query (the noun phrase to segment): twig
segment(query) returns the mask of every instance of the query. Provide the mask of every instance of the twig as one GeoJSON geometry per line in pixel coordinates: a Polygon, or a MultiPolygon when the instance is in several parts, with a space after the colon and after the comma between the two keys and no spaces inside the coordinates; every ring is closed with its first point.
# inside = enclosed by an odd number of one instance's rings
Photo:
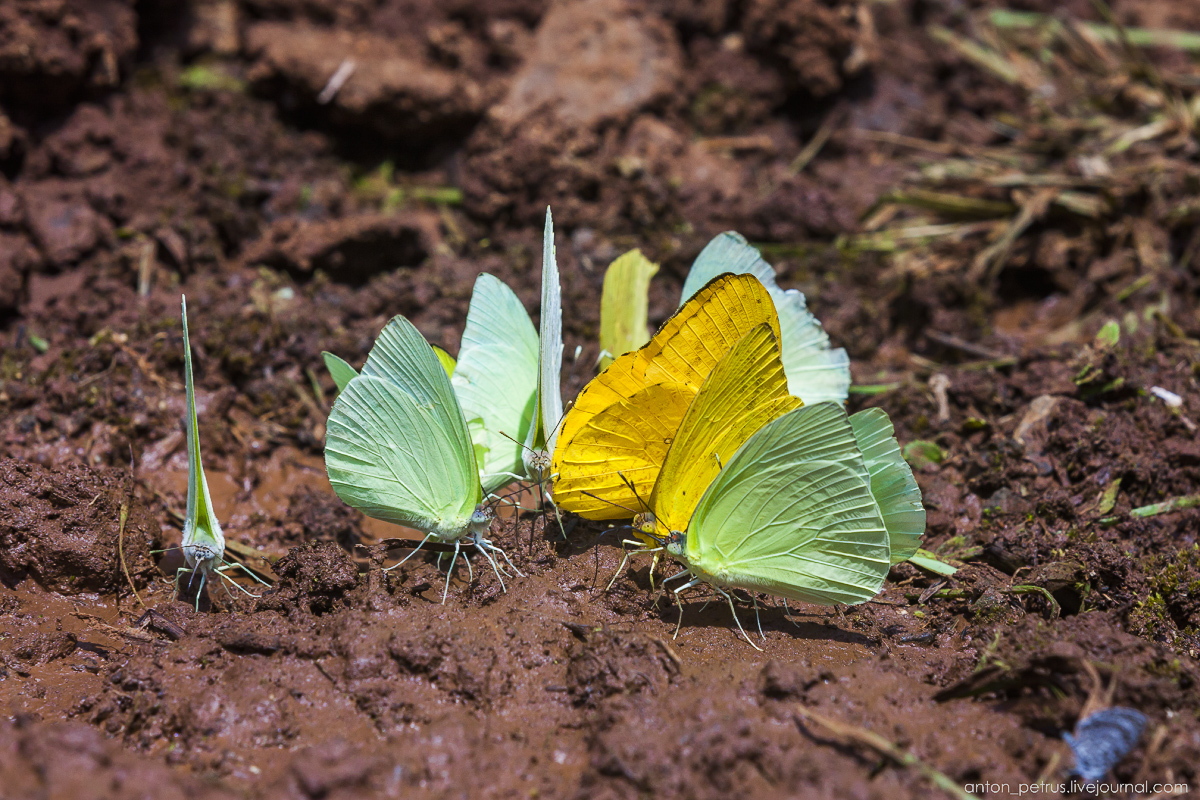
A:
{"type": "Polygon", "coordinates": [[[795,714],[802,720],[819,724],[836,735],[846,738],[855,743],[869,748],[900,766],[914,768],[931,783],[959,800],[980,800],[977,796],[966,791],[947,775],[921,761],[916,755],[899,747],[878,734],[859,727],[835,721],[799,705],[795,714]]]}
{"type": "MultiPolygon", "coordinates": [[[[1190,51],[1200,51],[1200,34],[1188,31],[1127,27],[1123,29],[1127,40],[1134,45],[1170,47],[1190,51]]],[[[988,21],[997,28],[1021,29],[1046,26],[1048,30],[1059,32],[1063,24],[1054,17],[1044,14],[996,9],[988,14],[988,21]]],[[[1094,22],[1079,22],[1079,26],[1087,30],[1099,40],[1108,43],[1119,43],[1122,38],[1115,27],[1094,22]]]]}
{"type": "Polygon", "coordinates": [[[352,59],[346,58],[340,64],[316,98],[318,104],[325,105],[332,101],[336,95],[353,74],[356,69],[356,62],[352,59]]]}
{"type": "Polygon", "coordinates": [[[123,572],[135,597],[144,609],[146,605],[140,596],[130,575],[125,558],[123,548],[123,538],[126,526],[128,515],[128,500],[123,500],[120,507],[119,512],[118,551],[120,564],[123,572]]]}
{"type": "Polygon", "coordinates": [[[829,113],[812,138],[791,163],[788,168],[789,174],[794,175],[799,173],[816,157],[832,135],[844,115],[842,110],[839,106],[829,113]]]}
{"type": "Polygon", "coordinates": [[[165,635],[174,640],[178,640],[186,636],[186,631],[156,610],[150,609],[133,623],[139,629],[149,628],[165,635]]]}
{"type": "Polygon", "coordinates": [[[994,359],[1003,358],[1004,354],[977,344],[969,342],[951,334],[934,331],[925,331],[925,337],[944,345],[983,359],[994,359]]]}
{"type": "Polygon", "coordinates": [[[967,280],[973,284],[986,280],[990,282],[1004,265],[1014,244],[1030,225],[1043,216],[1051,203],[1057,198],[1061,190],[1048,188],[1043,188],[1034,193],[1023,205],[1002,236],[992,245],[981,252],[976,258],[968,271],[967,280]]]}
{"type": "Polygon", "coordinates": [[[1060,617],[1061,613],[1061,608],[1058,602],[1046,588],[1031,584],[1023,584],[1013,586],[1006,590],[1005,593],[1017,595],[1034,593],[1043,595],[1051,605],[1051,619],[1056,619],[1060,617]]]}

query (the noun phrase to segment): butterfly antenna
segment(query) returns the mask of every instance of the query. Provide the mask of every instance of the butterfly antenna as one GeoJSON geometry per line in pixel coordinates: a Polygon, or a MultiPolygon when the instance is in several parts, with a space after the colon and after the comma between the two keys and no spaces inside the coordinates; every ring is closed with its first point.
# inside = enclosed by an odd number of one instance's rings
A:
{"type": "Polygon", "coordinates": [[[555,424],[551,432],[547,432],[547,436],[552,435],[554,431],[557,431],[562,424],[568,411],[572,408],[575,401],[573,400],[565,404],[563,412],[555,424]]]}
{"type": "Polygon", "coordinates": [[[583,490],[581,493],[588,496],[613,506],[627,511],[636,516],[639,512],[622,505],[598,496],[590,492],[583,490]]]}
{"type": "Polygon", "coordinates": [[[649,505],[642,499],[632,481],[625,476],[624,473],[618,471],[617,474],[625,484],[632,492],[642,506],[644,511],[648,512],[652,511],[649,505]]]}
{"type": "Polygon", "coordinates": [[[499,434],[509,440],[516,444],[525,450],[527,450],[532,453],[533,449],[502,431],[498,431],[499,434]]]}

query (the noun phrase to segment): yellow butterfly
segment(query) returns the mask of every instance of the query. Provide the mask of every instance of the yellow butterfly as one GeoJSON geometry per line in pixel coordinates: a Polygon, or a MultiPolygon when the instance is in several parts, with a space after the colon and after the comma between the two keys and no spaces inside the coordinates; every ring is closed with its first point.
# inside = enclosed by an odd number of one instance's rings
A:
{"type": "MultiPolygon", "coordinates": [[[[627,518],[648,509],[642,499],[650,497],[683,419],[701,386],[735,343],[760,325],[778,341],[780,326],[772,299],[760,281],[751,275],[723,275],[712,280],[671,317],[644,347],[621,356],[587,385],[564,418],[551,469],[555,476],[554,497],[561,508],[595,520],[627,518]]],[[[727,458],[756,428],[794,406],[779,398],[788,397],[782,365],[763,368],[764,413],[712,424],[711,433],[720,439],[718,453],[727,458]]],[[[760,347],[753,358],[764,358],[760,347]]]]}

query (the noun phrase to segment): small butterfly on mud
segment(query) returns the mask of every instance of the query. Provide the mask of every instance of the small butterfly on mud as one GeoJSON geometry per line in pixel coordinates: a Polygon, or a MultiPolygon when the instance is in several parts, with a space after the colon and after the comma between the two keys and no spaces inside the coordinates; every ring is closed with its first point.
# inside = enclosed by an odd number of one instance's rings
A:
{"type": "Polygon", "coordinates": [[[1087,781],[1100,781],[1136,746],[1147,722],[1146,716],[1137,710],[1123,707],[1112,707],[1097,711],[1080,720],[1076,725],[1074,734],[1067,732],[1062,735],[1072,750],[1075,761],[1074,772],[1087,781]]]}
{"type": "MultiPolygon", "coordinates": [[[[211,497],[202,465],[195,397],[191,351],[188,328],[186,296],[181,300],[185,369],[186,407],[185,418],[189,471],[187,505],[181,548],[186,565],[178,570],[176,576],[176,592],[181,574],[190,574],[189,586],[197,574],[201,577],[196,593],[196,610],[199,611],[199,599],[209,579],[225,578],[227,590],[230,584],[251,597],[256,597],[236,583],[224,572],[234,566],[224,559],[225,539],[213,508],[211,497]]],[[[241,564],[236,564],[254,579],[263,583],[255,574],[241,564]]]]}

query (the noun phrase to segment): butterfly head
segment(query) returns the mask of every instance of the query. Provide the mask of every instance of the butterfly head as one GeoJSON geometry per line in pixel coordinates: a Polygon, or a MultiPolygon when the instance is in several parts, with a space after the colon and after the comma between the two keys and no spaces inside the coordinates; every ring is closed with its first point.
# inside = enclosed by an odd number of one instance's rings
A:
{"type": "Polygon", "coordinates": [[[495,513],[491,508],[483,504],[477,506],[470,519],[470,527],[472,532],[481,534],[487,533],[490,528],[492,522],[495,518],[495,513]]]}
{"type": "Polygon", "coordinates": [[[218,562],[222,559],[223,553],[203,544],[191,543],[181,547],[187,566],[195,570],[204,571],[209,571],[215,568],[218,562]]]}
{"type": "Polygon", "coordinates": [[[551,454],[546,449],[532,449],[524,454],[524,459],[530,476],[535,478],[540,479],[550,470],[552,462],[551,454]]]}
{"type": "Polygon", "coordinates": [[[657,526],[655,515],[649,511],[645,511],[635,515],[632,522],[633,529],[638,532],[656,539],[660,539],[656,532],[657,526]]]}
{"type": "Polygon", "coordinates": [[[668,552],[673,556],[679,557],[683,556],[686,548],[686,532],[673,530],[666,539],[665,546],[668,552]]]}

